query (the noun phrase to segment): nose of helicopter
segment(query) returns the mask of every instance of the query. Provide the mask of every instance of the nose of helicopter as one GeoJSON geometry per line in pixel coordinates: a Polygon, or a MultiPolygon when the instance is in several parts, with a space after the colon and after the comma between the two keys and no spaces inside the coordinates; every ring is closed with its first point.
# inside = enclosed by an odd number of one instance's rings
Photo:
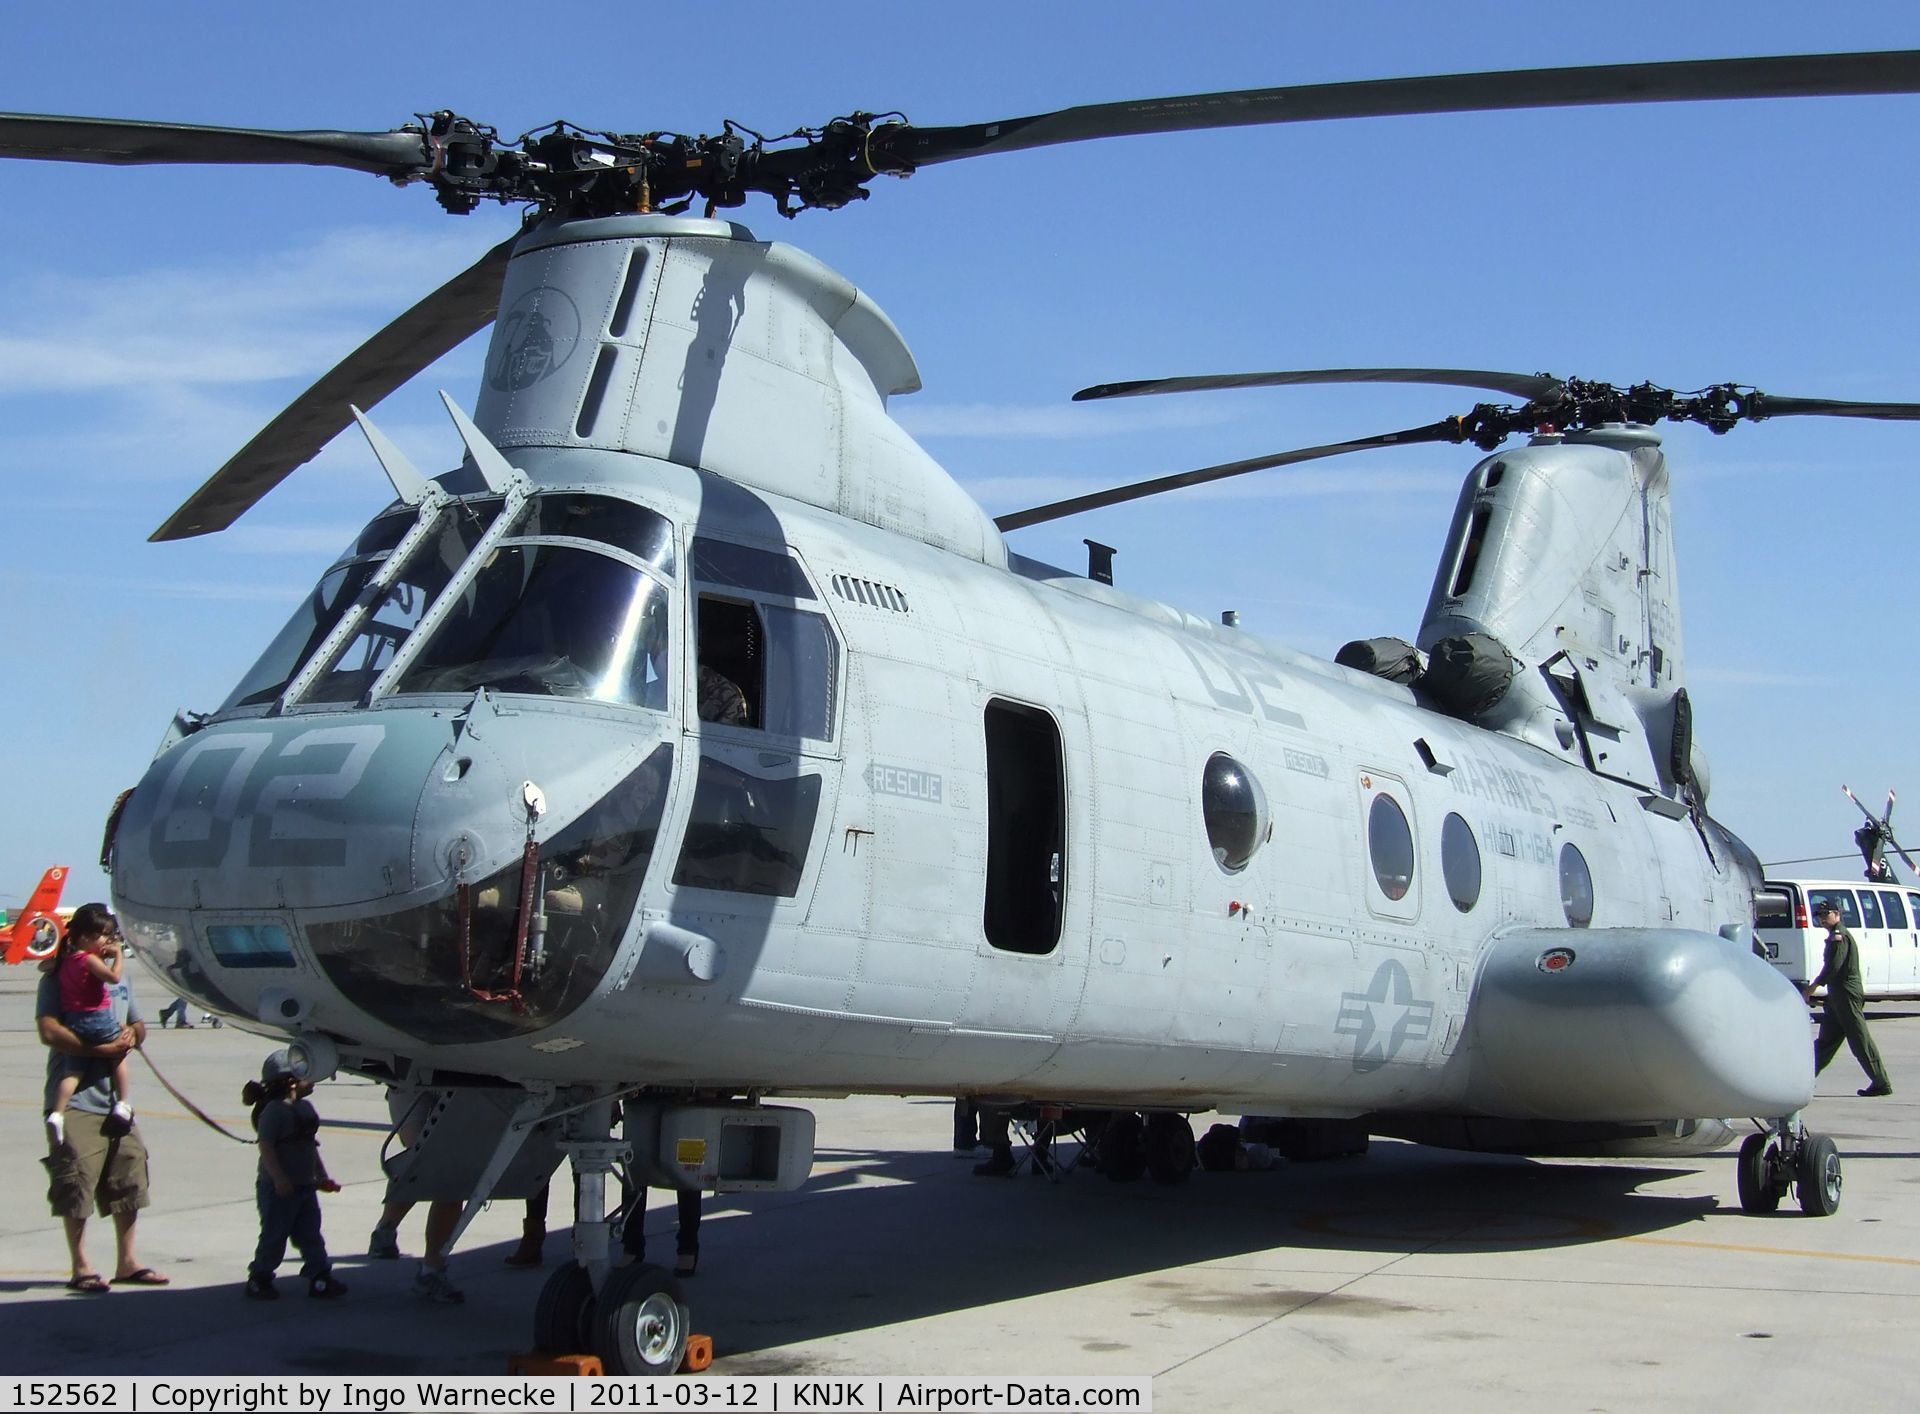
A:
{"type": "Polygon", "coordinates": [[[364,902],[413,888],[412,849],[415,809],[424,781],[451,741],[451,724],[443,714],[397,712],[218,723],[195,733],[157,757],[127,803],[114,839],[114,891],[121,903],[165,908],[266,910],[323,908],[364,902]]]}
{"type": "MultiPolygon", "coordinates": [[[[121,816],[114,848],[114,891],[124,918],[176,984],[247,1011],[272,966],[297,967],[299,941],[345,1004],[422,1040],[482,1039],[542,1024],[579,1003],[604,974],[632,912],[664,799],[672,749],[634,732],[631,724],[508,710],[483,696],[461,711],[420,708],[214,724],[157,758],[121,816]],[[564,953],[565,966],[542,967],[548,956],[564,953]]],[[[336,1030],[351,1030],[349,1011],[335,1007],[336,1030]]]]}

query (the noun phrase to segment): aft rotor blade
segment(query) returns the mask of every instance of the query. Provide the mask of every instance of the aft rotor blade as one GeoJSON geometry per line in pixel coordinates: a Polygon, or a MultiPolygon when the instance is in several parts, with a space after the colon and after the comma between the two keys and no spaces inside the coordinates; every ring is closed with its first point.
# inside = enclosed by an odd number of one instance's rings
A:
{"type": "Polygon", "coordinates": [[[322,130],[284,131],[216,127],[134,120],[0,113],[0,157],[120,165],[173,164],[232,164],[333,166],[393,177],[423,176],[432,164],[427,140],[420,131],[354,132],[322,130]]]}
{"type": "Polygon", "coordinates": [[[997,517],[994,524],[1004,532],[1170,491],[1253,472],[1372,449],[1437,441],[1457,442],[1463,439],[1460,421],[1452,418],[1424,426],[1340,443],[1310,447],[1183,472],[1089,494],[997,517]]]}
{"type": "Polygon", "coordinates": [[[1755,392],[1746,399],[1746,417],[1756,421],[1778,416],[1811,415],[1890,420],[1920,420],[1920,403],[1892,402],[1864,402],[1784,397],[1755,392]]]}
{"type": "Polygon", "coordinates": [[[1344,384],[1373,383],[1422,384],[1490,389],[1531,401],[1556,399],[1565,391],[1565,382],[1546,374],[1527,375],[1481,370],[1414,368],[1348,368],[1203,375],[1117,382],[1091,386],[1073,394],[1074,402],[1153,394],[1310,384],[1344,384]]]}
{"type": "Polygon", "coordinates": [[[217,472],[149,537],[153,541],[184,539],[225,529],[352,422],[351,404],[369,408],[496,318],[503,275],[517,236],[492,248],[480,260],[390,323],[299,396],[217,472]]]}
{"type": "Polygon", "coordinates": [[[1399,115],[1688,101],[1910,93],[1920,91],[1920,51],[1890,51],[1501,71],[1261,89],[1080,106],[1039,115],[978,124],[909,129],[890,147],[914,167],[972,156],[1110,137],[1229,127],[1399,115]]]}

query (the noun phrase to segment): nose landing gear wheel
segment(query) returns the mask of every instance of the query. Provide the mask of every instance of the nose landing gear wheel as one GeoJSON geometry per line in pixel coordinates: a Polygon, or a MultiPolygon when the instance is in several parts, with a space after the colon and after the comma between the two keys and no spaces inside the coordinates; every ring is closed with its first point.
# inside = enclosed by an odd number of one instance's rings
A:
{"type": "Polygon", "coordinates": [[[1795,1178],[1801,1209],[1808,1216],[1831,1216],[1839,1209],[1842,1187],[1841,1160],[1833,1140],[1827,1135],[1809,1135],[1798,1156],[1795,1178]]]}
{"type": "Polygon", "coordinates": [[[595,1302],[592,1323],[594,1334],[593,1349],[609,1375],[662,1376],[672,1375],[683,1361],[690,1334],[690,1314],[681,1297],[679,1287],[663,1269],[649,1264],[638,1264],[610,1272],[595,1302]]]}
{"type": "Polygon", "coordinates": [[[1755,1133],[1746,1137],[1740,1148],[1737,1163],[1737,1185],[1742,1210],[1754,1214],[1768,1214],[1777,1211],[1786,1186],[1780,1176],[1782,1168],[1777,1137],[1769,1133],[1755,1133]]]}
{"type": "Polygon", "coordinates": [[[533,1323],[533,1344],[536,1349],[561,1354],[584,1353],[593,1347],[595,1298],[588,1272],[576,1261],[568,1261],[549,1275],[536,1301],[533,1323]]]}

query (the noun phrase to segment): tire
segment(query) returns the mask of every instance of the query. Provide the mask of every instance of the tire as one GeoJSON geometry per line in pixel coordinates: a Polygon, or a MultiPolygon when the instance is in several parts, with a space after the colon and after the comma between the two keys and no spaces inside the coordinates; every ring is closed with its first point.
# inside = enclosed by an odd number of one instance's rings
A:
{"type": "Polygon", "coordinates": [[[661,1377],[673,1375],[681,1366],[690,1335],[690,1314],[677,1284],[663,1268],[642,1263],[611,1271],[597,1299],[592,1320],[595,1336],[593,1347],[608,1375],[661,1377]]]}
{"type": "Polygon", "coordinates": [[[1196,1164],[1195,1142],[1190,1123],[1183,1115],[1156,1113],[1148,1118],[1145,1133],[1145,1159],[1148,1172],[1155,1183],[1165,1185],[1182,1184],[1189,1178],[1196,1164]]]}
{"type": "Polygon", "coordinates": [[[1808,1135],[1798,1157],[1795,1179],[1802,1212],[1809,1216],[1824,1217],[1833,1215],[1839,1209],[1843,1182],[1840,1156],[1833,1140],[1827,1135],[1808,1135]]]}
{"type": "Polygon", "coordinates": [[[1773,1134],[1755,1133],[1747,1136],[1740,1148],[1737,1163],[1737,1185],[1742,1211],[1753,1214],[1771,1214],[1778,1210],[1781,1194],[1774,1181],[1774,1157],[1778,1149],[1773,1134]]]}
{"type": "Polygon", "coordinates": [[[1115,1112],[1105,1127],[1100,1149],[1102,1170],[1112,1182],[1129,1182],[1138,1180],[1146,1170],[1147,1160],[1144,1125],[1139,1115],[1132,1112],[1115,1112]]]}
{"type": "Polygon", "coordinates": [[[593,1349],[595,1297],[588,1272],[576,1261],[568,1261],[552,1272],[542,1287],[535,1305],[533,1321],[533,1344],[536,1349],[556,1354],[581,1354],[593,1349]]]}

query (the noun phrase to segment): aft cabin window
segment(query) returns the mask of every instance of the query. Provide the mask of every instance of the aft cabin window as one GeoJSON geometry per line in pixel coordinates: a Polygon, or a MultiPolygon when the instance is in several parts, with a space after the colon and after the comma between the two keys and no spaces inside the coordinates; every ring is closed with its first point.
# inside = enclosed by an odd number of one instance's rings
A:
{"type": "Polygon", "coordinates": [[[1564,914],[1570,927],[1583,928],[1590,926],[1595,910],[1595,894],[1590,870],[1580,850],[1569,842],[1561,850],[1559,860],[1559,873],[1564,914]]]}
{"type": "Polygon", "coordinates": [[[1213,856],[1220,869],[1229,874],[1242,872],[1267,836],[1270,828],[1264,794],[1257,781],[1239,761],[1224,753],[1214,753],[1208,760],[1203,771],[1202,794],[1203,818],[1213,856]]]}
{"type": "Polygon", "coordinates": [[[1066,878],[1064,761],[1058,727],[1047,712],[995,699],[985,710],[988,832],[984,929],[989,943],[996,948],[1030,954],[1049,954],[1059,942],[1063,921],[1066,878]]]}
{"type": "Polygon", "coordinates": [[[802,739],[832,740],[838,683],[838,641],[825,615],[801,605],[819,602],[803,570],[791,556],[701,537],[693,542],[692,571],[701,586],[696,607],[696,713],[702,721],[802,739]]]}
{"type": "Polygon", "coordinates": [[[1392,796],[1384,793],[1375,796],[1369,810],[1368,841],[1371,862],[1378,886],[1387,899],[1397,901],[1406,897],[1411,887],[1414,868],[1414,850],[1411,829],[1404,812],[1392,796]]]}
{"type": "Polygon", "coordinates": [[[1443,822],[1441,833],[1442,871],[1450,899],[1457,910],[1463,913],[1470,911],[1476,904],[1482,888],[1482,861],[1476,838],[1466,820],[1456,813],[1449,813],[1443,822]]]}

